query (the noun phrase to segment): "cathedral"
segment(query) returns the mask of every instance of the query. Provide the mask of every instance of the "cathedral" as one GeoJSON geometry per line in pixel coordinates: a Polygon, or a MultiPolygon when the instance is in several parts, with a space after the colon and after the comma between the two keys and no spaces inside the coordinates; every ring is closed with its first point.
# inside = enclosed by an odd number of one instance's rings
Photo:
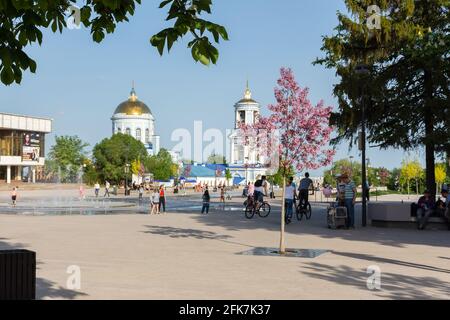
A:
{"type": "Polygon", "coordinates": [[[112,121],[112,135],[120,133],[130,135],[144,144],[149,154],[154,155],[158,154],[160,149],[160,136],[155,135],[155,119],[149,107],[138,99],[133,85],[129,98],[117,107],[111,119],[112,121]]]}

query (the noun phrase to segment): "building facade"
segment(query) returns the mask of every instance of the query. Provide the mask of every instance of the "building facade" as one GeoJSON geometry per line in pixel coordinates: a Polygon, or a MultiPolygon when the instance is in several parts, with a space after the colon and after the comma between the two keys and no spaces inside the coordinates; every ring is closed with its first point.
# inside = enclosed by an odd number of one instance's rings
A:
{"type": "Polygon", "coordinates": [[[160,137],[155,134],[155,119],[149,107],[144,103],[139,100],[133,87],[128,100],[120,104],[116,109],[111,119],[112,121],[112,131],[113,135],[119,133],[131,135],[133,137],[144,144],[149,154],[154,155],[158,154],[160,150],[160,137]]]}
{"type": "Polygon", "coordinates": [[[2,113],[0,113],[0,178],[9,184],[15,181],[21,181],[36,182],[37,173],[40,172],[45,164],[45,142],[46,134],[51,133],[52,129],[52,120],[48,119],[2,113]]]}

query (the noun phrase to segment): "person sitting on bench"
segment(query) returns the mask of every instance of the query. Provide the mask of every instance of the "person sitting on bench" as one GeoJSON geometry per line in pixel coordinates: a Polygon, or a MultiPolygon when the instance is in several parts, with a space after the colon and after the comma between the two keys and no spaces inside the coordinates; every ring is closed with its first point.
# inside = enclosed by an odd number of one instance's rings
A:
{"type": "Polygon", "coordinates": [[[436,205],[435,201],[428,190],[424,191],[424,196],[421,197],[418,202],[418,209],[417,213],[418,225],[419,230],[423,230],[425,229],[429,219],[435,212],[435,205],[436,205]]]}
{"type": "Polygon", "coordinates": [[[436,205],[436,214],[443,218],[447,225],[449,230],[450,230],[450,197],[448,189],[443,189],[441,194],[443,198],[443,200],[439,200],[437,204],[436,205]]]}

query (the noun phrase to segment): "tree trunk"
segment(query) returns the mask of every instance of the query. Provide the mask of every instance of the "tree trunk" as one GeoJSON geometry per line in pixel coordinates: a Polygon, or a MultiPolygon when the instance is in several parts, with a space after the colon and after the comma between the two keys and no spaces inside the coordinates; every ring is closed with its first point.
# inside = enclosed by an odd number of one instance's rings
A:
{"type": "Polygon", "coordinates": [[[285,242],[285,212],[286,208],[285,203],[285,192],[286,182],[286,178],[283,174],[283,180],[282,197],[282,201],[281,220],[280,241],[280,250],[279,250],[282,255],[286,253],[285,242]]]}
{"type": "Polygon", "coordinates": [[[425,142],[426,164],[426,187],[431,194],[434,199],[436,195],[435,163],[435,155],[434,130],[434,112],[432,104],[433,94],[433,86],[431,72],[427,70],[425,70],[424,78],[425,94],[424,118],[425,122],[425,142]]]}
{"type": "Polygon", "coordinates": [[[410,197],[410,182],[408,179],[407,184],[407,188],[408,200],[410,197]]]}
{"type": "Polygon", "coordinates": [[[416,180],[416,194],[419,195],[419,181],[417,177],[416,180]]]}

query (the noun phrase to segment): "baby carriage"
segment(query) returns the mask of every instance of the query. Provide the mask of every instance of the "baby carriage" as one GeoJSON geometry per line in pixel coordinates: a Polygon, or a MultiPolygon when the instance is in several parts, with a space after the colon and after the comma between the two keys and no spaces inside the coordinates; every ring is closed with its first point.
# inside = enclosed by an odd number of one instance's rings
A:
{"type": "Polygon", "coordinates": [[[338,186],[338,194],[337,201],[331,204],[327,211],[327,224],[329,229],[334,229],[345,228],[347,224],[348,214],[347,209],[344,205],[344,196],[345,190],[340,186],[338,186]]]}
{"type": "Polygon", "coordinates": [[[345,228],[348,216],[347,213],[347,208],[343,206],[339,206],[339,204],[338,203],[334,203],[328,208],[327,213],[327,220],[328,228],[330,229],[334,229],[345,228]]]}

